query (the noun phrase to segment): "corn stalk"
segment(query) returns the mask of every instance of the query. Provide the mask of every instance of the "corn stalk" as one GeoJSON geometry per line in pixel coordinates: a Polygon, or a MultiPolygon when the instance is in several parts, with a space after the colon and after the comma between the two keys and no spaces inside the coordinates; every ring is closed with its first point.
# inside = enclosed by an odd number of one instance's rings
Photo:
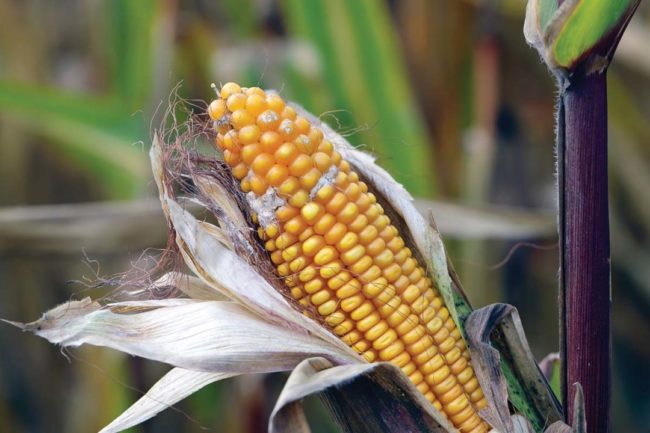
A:
{"type": "Polygon", "coordinates": [[[608,432],[610,423],[611,377],[611,334],[610,311],[611,306],[607,166],[607,100],[606,71],[621,37],[640,0],[609,2],[594,0],[536,0],[528,3],[525,31],[527,41],[537,49],[557,79],[559,94],[557,116],[558,187],[560,252],[560,348],[562,367],[562,396],[566,420],[573,418],[575,408],[569,392],[573,384],[580,384],[584,390],[586,422],[591,432],[608,432]]]}

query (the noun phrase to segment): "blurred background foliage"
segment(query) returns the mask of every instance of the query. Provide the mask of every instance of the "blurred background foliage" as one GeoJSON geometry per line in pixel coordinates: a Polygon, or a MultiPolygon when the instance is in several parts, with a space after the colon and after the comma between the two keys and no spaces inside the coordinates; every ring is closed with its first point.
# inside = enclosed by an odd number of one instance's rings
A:
{"type": "MultiPolygon", "coordinates": [[[[163,248],[167,236],[151,180],[147,154],[151,125],[157,125],[174,87],[182,98],[210,100],[210,83],[232,81],[275,89],[323,118],[352,142],[372,152],[415,196],[436,200],[432,204],[459,275],[476,306],[501,300],[518,306],[533,350],[540,359],[557,349],[556,275],[557,245],[553,216],[555,191],[553,138],[554,84],[534,51],[526,46],[522,32],[524,0],[307,0],[93,0],[0,0],[0,288],[0,318],[31,321],[46,309],[73,296],[101,296],[111,289],[94,287],[92,280],[131,268],[146,247],[163,248]]],[[[650,257],[650,56],[650,8],[645,1],[631,23],[609,74],[614,351],[614,431],[646,431],[650,424],[649,365],[650,257]]],[[[64,352],[44,341],[2,325],[0,332],[0,432],[86,432],[99,430],[160,377],[167,367],[107,350],[88,348],[64,352]]],[[[262,432],[284,375],[244,377],[208,387],[132,432],[262,432]]],[[[318,400],[309,402],[315,432],[337,431],[318,400]]]]}

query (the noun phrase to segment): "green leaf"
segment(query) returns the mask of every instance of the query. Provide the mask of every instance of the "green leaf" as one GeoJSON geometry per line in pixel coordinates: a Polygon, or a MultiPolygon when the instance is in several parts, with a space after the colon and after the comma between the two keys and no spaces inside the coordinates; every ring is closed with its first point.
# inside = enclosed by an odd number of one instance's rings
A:
{"type": "Polygon", "coordinates": [[[621,20],[626,14],[637,2],[636,0],[581,0],[576,6],[571,13],[565,20],[553,44],[552,49],[555,61],[560,66],[567,68],[571,67],[577,62],[612,31],[621,25],[621,20]]]}
{"type": "MultiPolygon", "coordinates": [[[[332,109],[343,128],[368,125],[368,129],[346,137],[358,145],[363,143],[371,150],[377,153],[385,166],[413,193],[422,196],[429,196],[434,192],[433,177],[433,160],[431,156],[430,141],[407,80],[399,50],[396,35],[386,6],[370,0],[349,1],[339,0],[317,0],[306,2],[295,0],[285,0],[283,10],[288,27],[293,36],[305,39],[313,43],[321,58],[322,72],[322,87],[330,93],[328,100],[319,99],[323,105],[307,108],[317,113],[332,109]]],[[[296,95],[295,99],[299,101],[304,98],[296,95]]]]}
{"type": "Polygon", "coordinates": [[[108,19],[107,34],[108,49],[113,91],[130,111],[142,109],[152,88],[153,62],[153,41],[155,20],[164,2],[156,2],[152,0],[114,0],[106,3],[108,19]]]}
{"type": "Polygon", "coordinates": [[[11,115],[15,118],[29,125],[31,129],[53,140],[58,146],[58,151],[101,180],[109,198],[131,198],[149,177],[146,159],[146,153],[133,144],[144,136],[143,122],[141,118],[124,114],[122,108],[112,98],[93,97],[25,86],[6,81],[0,83],[0,112],[11,115]]]}

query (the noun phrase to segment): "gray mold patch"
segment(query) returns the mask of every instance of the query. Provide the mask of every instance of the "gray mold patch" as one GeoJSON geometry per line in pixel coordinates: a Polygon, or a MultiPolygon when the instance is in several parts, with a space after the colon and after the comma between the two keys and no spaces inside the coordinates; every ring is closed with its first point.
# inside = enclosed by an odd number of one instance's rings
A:
{"type": "Polygon", "coordinates": [[[246,199],[252,211],[256,213],[260,226],[264,228],[276,222],[275,210],[280,207],[286,205],[286,201],[280,197],[274,187],[269,187],[265,193],[265,194],[259,197],[253,191],[246,193],[246,199]]]}
{"type": "Polygon", "coordinates": [[[336,166],[332,165],[327,172],[322,175],[315,186],[310,190],[309,197],[312,201],[316,195],[321,188],[327,185],[332,185],[335,181],[336,175],[338,174],[338,170],[336,166]]]}

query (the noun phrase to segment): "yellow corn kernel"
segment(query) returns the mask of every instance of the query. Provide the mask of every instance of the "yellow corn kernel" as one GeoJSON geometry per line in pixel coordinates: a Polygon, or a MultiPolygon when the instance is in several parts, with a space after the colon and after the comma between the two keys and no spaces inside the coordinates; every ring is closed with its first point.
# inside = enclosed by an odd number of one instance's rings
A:
{"type": "Polygon", "coordinates": [[[279,95],[256,88],[243,89],[235,83],[228,83],[220,90],[220,97],[209,104],[208,113],[218,127],[215,142],[223,151],[225,161],[231,168],[243,191],[261,195],[275,192],[282,202],[274,211],[276,222],[258,231],[272,261],[294,299],[315,311],[334,333],[369,362],[386,361],[394,363],[409,377],[420,392],[462,432],[488,432],[488,426],[477,414],[487,404],[469,359],[469,354],[460,333],[422,264],[416,258],[366,183],[360,181],[354,167],[342,158],[320,128],[286,104],[279,95]]]}

